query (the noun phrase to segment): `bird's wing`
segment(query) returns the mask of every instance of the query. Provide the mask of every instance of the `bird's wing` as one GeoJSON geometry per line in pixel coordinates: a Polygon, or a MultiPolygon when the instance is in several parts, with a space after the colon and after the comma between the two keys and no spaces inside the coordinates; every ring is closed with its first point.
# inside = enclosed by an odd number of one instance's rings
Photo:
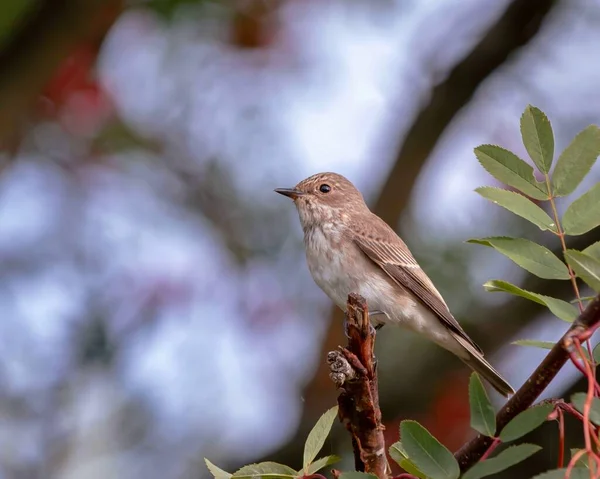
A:
{"type": "Polygon", "coordinates": [[[390,237],[388,232],[378,237],[361,234],[354,229],[353,238],[358,247],[365,253],[368,258],[381,268],[396,282],[411,292],[425,305],[430,308],[447,327],[474,347],[478,352],[482,353],[481,349],[471,340],[450,312],[444,300],[429,278],[416,261],[406,246],[393,230],[376,216],[378,226],[384,225],[392,234],[393,241],[386,240],[385,237],[390,237]]]}

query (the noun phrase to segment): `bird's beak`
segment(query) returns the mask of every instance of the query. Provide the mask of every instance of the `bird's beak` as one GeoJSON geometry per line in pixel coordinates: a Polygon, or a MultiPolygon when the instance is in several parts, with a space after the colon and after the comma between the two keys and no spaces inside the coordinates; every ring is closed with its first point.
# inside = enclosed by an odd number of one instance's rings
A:
{"type": "Polygon", "coordinates": [[[277,188],[273,191],[280,194],[291,198],[295,200],[297,198],[305,194],[301,191],[291,188],[277,188]]]}

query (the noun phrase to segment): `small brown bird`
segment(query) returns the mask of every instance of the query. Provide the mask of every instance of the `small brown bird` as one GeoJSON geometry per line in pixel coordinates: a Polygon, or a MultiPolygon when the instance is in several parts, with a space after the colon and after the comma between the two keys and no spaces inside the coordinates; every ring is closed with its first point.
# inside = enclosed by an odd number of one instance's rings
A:
{"type": "Polygon", "coordinates": [[[348,293],[354,292],[364,296],[370,309],[383,317],[382,322],[404,326],[426,337],[454,354],[482,376],[503,396],[514,394],[514,390],[484,358],[482,350],[472,341],[452,315],[442,297],[426,274],[420,267],[403,241],[384,221],[369,210],[361,194],[349,180],[336,173],[320,173],[303,180],[293,188],[278,188],[275,192],[292,198],[297,208],[304,233],[304,239],[308,266],[314,280],[337,306],[345,310],[348,293]]]}

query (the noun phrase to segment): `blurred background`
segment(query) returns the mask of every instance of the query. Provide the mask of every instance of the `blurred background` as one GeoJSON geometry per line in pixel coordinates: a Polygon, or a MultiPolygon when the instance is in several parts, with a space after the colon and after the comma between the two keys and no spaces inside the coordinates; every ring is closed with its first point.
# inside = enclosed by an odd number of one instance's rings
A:
{"type": "MultiPolygon", "coordinates": [[[[482,290],[481,283],[500,277],[537,292],[572,299],[569,282],[538,281],[492,250],[463,243],[467,238],[494,234],[523,235],[559,251],[558,241],[479,197],[472,189],[496,183],[478,164],[472,150],[481,143],[496,143],[524,155],[518,120],[528,102],[544,110],[554,124],[558,152],[586,125],[600,122],[600,68],[595,56],[600,45],[600,2],[596,0],[129,0],[2,0],[0,6],[0,479],[59,478],[209,478],[203,457],[230,471],[246,463],[272,459],[300,468],[304,438],[318,417],[336,401],[325,364],[326,352],[344,343],[341,314],[314,284],[305,265],[301,230],[293,204],[272,192],[322,170],[343,173],[362,190],[371,208],[400,232],[470,334],[514,387],[519,387],[543,357],[545,351],[511,345],[516,338],[556,340],[568,326],[532,302],[482,290]]],[[[410,417],[423,423],[451,450],[470,439],[467,393],[468,369],[446,352],[403,331],[387,328],[378,336],[381,400],[388,442],[397,441],[399,420],[410,417]]],[[[541,442],[546,449],[503,477],[527,477],[556,465],[557,424],[549,424],[526,439],[541,442]]],[[[322,453],[343,455],[342,469],[353,467],[349,437],[337,424],[322,453]]],[[[569,364],[546,393],[558,397],[583,385],[569,364]]],[[[580,249],[600,238],[598,231],[570,240],[569,246],[580,249]]],[[[582,443],[579,425],[566,423],[573,447],[582,443]]],[[[576,194],[600,179],[598,164],[576,194]]]]}

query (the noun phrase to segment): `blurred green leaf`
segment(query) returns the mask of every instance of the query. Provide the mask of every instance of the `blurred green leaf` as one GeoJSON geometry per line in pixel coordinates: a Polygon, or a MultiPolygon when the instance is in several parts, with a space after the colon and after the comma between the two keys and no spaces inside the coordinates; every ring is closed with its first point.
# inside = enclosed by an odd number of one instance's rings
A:
{"type": "MultiPolygon", "coordinates": [[[[307,470],[307,474],[313,474],[325,467],[333,464],[340,461],[342,459],[338,456],[334,455],[330,455],[318,459],[313,462],[308,466],[307,470]]],[[[297,472],[302,476],[303,471],[302,470],[297,472]]]]}
{"type": "Polygon", "coordinates": [[[495,145],[481,145],[475,149],[475,154],[482,166],[493,176],[500,181],[519,190],[529,196],[539,200],[547,200],[549,197],[546,186],[542,183],[537,181],[534,176],[532,167],[513,153],[505,149],[495,145]]]}
{"type": "MultiPolygon", "coordinates": [[[[590,469],[589,468],[588,461],[586,460],[587,458],[585,454],[583,454],[583,455],[579,457],[575,464],[575,467],[581,467],[590,469]]],[[[573,448],[569,450],[571,454],[571,459],[577,454],[581,451],[581,449],[573,448]]]]}
{"type": "Polygon", "coordinates": [[[304,451],[303,467],[307,468],[309,464],[313,461],[319,452],[321,450],[330,431],[334,421],[338,414],[338,406],[336,405],[321,416],[309,434],[306,441],[304,451]]]}
{"type": "Polygon", "coordinates": [[[296,477],[297,473],[295,470],[288,466],[274,462],[268,461],[259,463],[247,465],[241,468],[233,474],[233,478],[250,477],[266,477],[272,479],[280,479],[278,478],[286,479],[296,477]]]}
{"type": "MultiPolygon", "coordinates": [[[[545,472],[541,474],[535,476],[531,479],[564,479],[566,476],[567,468],[562,468],[545,472]]],[[[586,469],[576,467],[571,470],[570,479],[590,479],[590,471],[586,469]]]]}
{"type": "Polygon", "coordinates": [[[552,176],[552,181],[553,195],[558,196],[564,196],[573,192],[589,172],[591,168],[600,154],[600,129],[594,125],[590,125],[576,136],[573,140],[561,154],[558,160],[552,176]]]}
{"type": "Polygon", "coordinates": [[[376,475],[363,472],[355,471],[351,471],[347,472],[342,472],[339,477],[341,479],[378,479],[376,475]]]}
{"type": "Polygon", "coordinates": [[[542,111],[528,104],[521,118],[520,123],[521,133],[524,145],[528,153],[535,164],[542,173],[549,173],[552,164],[554,153],[554,138],[552,128],[550,122],[546,116],[542,111]]]}
{"type": "Polygon", "coordinates": [[[501,432],[499,437],[504,442],[509,442],[517,439],[532,431],[545,422],[548,416],[555,407],[551,404],[543,404],[534,406],[521,412],[506,425],[501,432]]]}
{"type": "Polygon", "coordinates": [[[593,357],[595,362],[598,364],[600,363],[600,343],[598,343],[594,348],[592,352],[593,357]]]}
{"type": "Polygon", "coordinates": [[[146,0],[146,5],[158,14],[165,18],[167,20],[171,20],[179,8],[184,6],[203,5],[207,4],[225,8],[224,7],[228,4],[224,1],[212,0],[146,0]]]}
{"type": "Polygon", "coordinates": [[[569,235],[580,235],[585,233],[600,225],[600,183],[598,183],[576,200],[568,207],[563,216],[562,221],[564,232],[569,235]]]}
{"type": "Polygon", "coordinates": [[[579,314],[578,308],[565,301],[525,290],[506,281],[500,280],[491,280],[482,285],[488,292],[506,292],[532,301],[545,306],[558,318],[567,322],[573,322],[579,314]]]}
{"type": "Polygon", "coordinates": [[[509,447],[493,458],[482,461],[477,463],[462,476],[462,479],[479,479],[503,471],[521,462],[542,449],[540,446],[531,444],[523,444],[509,447]]]}
{"type": "Polygon", "coordinates": [[[216,479],[230,479],[232,476],[232,474],[225,471],[220,468],[212,463],[208,459],[204,458],[205,463],[210,472],[214,477],[216,479]]]}
{"type": "MultiPolygon", "coordinates": [[[[550,341],[528,340],[515,340],[512,344],[529,347],[537,347],[537,348],[550,350],[554,347],[556,343],[550,341]]],[[[589,359],[589,353],[584,348],[583,352],[587,359],[589,359]]]]}
{"type": "Polygon", "coordinates": [[[470,419],[471,427],[482,434],[489,437],[493,437],[495,432],[496,427],[495,412],[488,397],[478,374],[474,372],[471,375],[469,385],[470,419]]]}
{"type": "Polygon", "coordinates": [[[566,265],[547,248],[531,241],[521,238],[499,237],[487,237],[489,238],[471,239],[466,242],[492,247],[509,258],[524,269],[541,278],[546,279],[570,279],[569,273],[566,265]]]}
{"type": "Polygon", "coordinates": [[[0,2],[0,51],[8,43],[13,35],[17,33],[22,24],[22,22],[26,20],[28,15],[32,14],[37,6],[39,6],[39,0],[4,0],[0,2]]]}
{"type": "Polygon", "coordinates": [[[596,296],[583,296],[578,299],[576,298],[570,301],[571,304],[578,304],[580,299],[583,302],[590,301],[596,298],[596,296]]]}
{"type": "Polygon", "coordinates": [[[598,260],[600,260],[600,241],[594,243],[586,248],[582,252],[587,255],[598,260]]]}
{"type": "MultiPolygon", "coordinates": [[[[590,412],[590,421],[596,425],[600,425],[600,398],[596,397],[593,397],[590,412]]],[[[583,414],[586,401],[587,398],[586,393],[576,393],[571,396],[571,401],[573,405],[579,412],[583,414]]]]}
{"type": "Polygon", "coordinates": [[[389,449],[389,453],[391,458],[403,469],[408,473],[421,479],[427,479],[424,473],[421,472],[410,460],[400,441],[398,441],[391,445],[389,449]]]}
{"type": "Polygon", "coordinates": [[[568,263],[578,276],[580,278],[594,290],[600,293],[600,260],[598,260],[581,252],[574,250],[567,250],[565,253],[565,257],[568,263]]]}
{"type": "Polygon", "coordinates": [[[552,349],[556,343],[548,341],[532,340],[528,340],[525,339],[521,340],[516,340],[511,343],[520,346],[535,347],[543,349],[552,349]]]}
{"type": "Polygon", "coordinates": [[[107,123],[93,139],[91,143],[91,148],[96,151],[112,153],[133,150],[144,150],[157,153],[161,152],[161,145],[159,141],[141,136],[141,135],[123,121],[116,119],[107,123]]]}
{"type": "Polygon", "coordinates": [[[460,476],[460,471],[458,463],[451,452],[435,438],[422,426],[418,422],[409,420],[401,421],[400,430],[400,435],[404,449],[408,455],[409,459],[427,476],[432,479],[456,479],[460,476]]]}
{"type": "Polygon", "coordinates": [[[542,230],[549,230],[553,232],[557,232],[556,224],[548,214],[538,206],[526,197],[518,193],[494,187],[478,187],[475,191],[485,198],[538,226],[542,230]]]}

